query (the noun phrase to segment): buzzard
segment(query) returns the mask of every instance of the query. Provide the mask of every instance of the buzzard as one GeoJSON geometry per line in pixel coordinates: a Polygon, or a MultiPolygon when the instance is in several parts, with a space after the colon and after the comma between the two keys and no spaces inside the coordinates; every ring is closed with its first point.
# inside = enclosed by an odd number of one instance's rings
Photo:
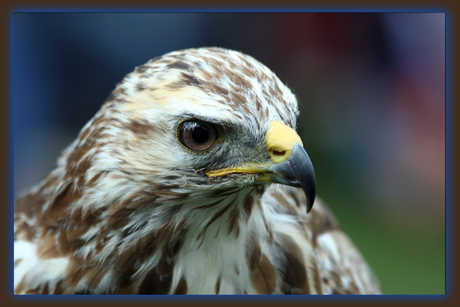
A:
{"type": "Polygon", "coordinates": [[[296,97],[268,68],[250,56],[235,51],[217,48],[201,48],[176,51],[153,59],[128,74],[107,99],[95,116],[85,125],[74,142],[63,151],[54,170],[43,180],[14,201],[14,293],[19,294],[380,294],[378,282],[358,251],[340,228],[332,213],[320,199],[315,200],[316,184],[313,166],[295,129],[298,112],[296,97]]]}

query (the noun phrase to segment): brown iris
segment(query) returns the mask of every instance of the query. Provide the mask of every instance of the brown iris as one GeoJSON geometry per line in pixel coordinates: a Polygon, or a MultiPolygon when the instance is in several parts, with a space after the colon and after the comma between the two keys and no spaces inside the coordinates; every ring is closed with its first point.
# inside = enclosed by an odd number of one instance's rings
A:
{"type": "Polygon", "coordinates": [[[178,138],[182,145],[194,151],[204,151],[210,148],[214,144],[217,139],[217,133],[215,127],[211,124],[197,120],[189,120],[181,123],[178,129],[178,138]]]}

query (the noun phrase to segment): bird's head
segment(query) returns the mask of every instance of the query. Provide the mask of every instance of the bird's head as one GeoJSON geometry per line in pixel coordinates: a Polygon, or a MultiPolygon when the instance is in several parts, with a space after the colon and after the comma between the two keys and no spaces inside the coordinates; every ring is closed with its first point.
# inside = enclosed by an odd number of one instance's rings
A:
{"type": "MultiPolygon", "coordinates": [[[[173,52],[152,60],[125,77],[105,103],[101,110],[80,134],[81,143],[77,147],[82,147],[96,137],[103,136],[105,141],[100,141],[97,152],[91,153],[93,173],[112,172],[111,176],[129,176],[130,183],[154,185],[165,193],[203,195],[204,191],[227,192],[249,187],[264,187],[271,182],[300,187],[304,190],[307,198],[307,211],[311,209],[314,201],[316,186],[313,166],[295,129],[298,112],[296,97],[268,68],[251,57],[235,51],[213,48],[201,48],[173,52]]],[[[90,155],[81,152],[81,157],[90,155]]]]}

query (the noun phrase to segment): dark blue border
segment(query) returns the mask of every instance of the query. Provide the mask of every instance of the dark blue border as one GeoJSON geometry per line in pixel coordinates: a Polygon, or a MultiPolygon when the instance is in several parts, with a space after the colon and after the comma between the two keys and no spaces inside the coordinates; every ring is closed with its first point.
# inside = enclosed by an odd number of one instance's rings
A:
{"type": "MultiPolygon", "coordinates": [[[[8,158],[8,175],[9,181],[8,188],[9,192],[7,197],[8,199],[7,213],[9,218],[6,224],[7,228],[6,232],[8,236],[7,240],[11,250],[10,250],[8,254],[10,258],[8,262],[10,264],[14,262],[14,143],[13,139],[14,131],[14,121],[13,110],[14,92],[13,88],[14,72],[14,14],[11,14],[9,21],[9,31],[10,35],[9,40],[10,45],[8,49],[9,54],[8,58],[10,59],[8,68],[10,77],[8,87],[10,90],[8,94],[9,103],[7,105],[9,118],[8,121],[8,133],[7,140],[9,148],[7,152],[8,158]]],[[[8,284],[8,293],[14,293],[14,265],[9,267],[7,274],[9,274],[8,279],[10,282],[8,284]]]]}
{"type": "Polygon", "coordinates": [[[451,169],[450,171],[451,163],[451,146],[450,142],[451,138],[451,91],[450,93],[451,85],[451,73],[450,66],[451,62],[450,43],[450,37],[451,33],[450,28],[450,17],[446,11],[445,18],[445,40],[446,44],[445,63],[445,98],[446,102],[445,113],[446,124],[445,129],[446,133],[445,138],[446,145],[445,162],[445,203],[446,207],[445,214],[445,220],[446,226],[445,230],[446,236],[445,235],[446,258],[445,268],[446,272],[445,287],[445,291],[446,295],[452,295],[452,281],[451,270],[447,268],[451,268],[451,253],[452,251],[450,243],[452,239],[451,235],[452,231],[451,221],[452,217],[451,204],[451,199],[450,195],[451,191],[451,169]]]}
{"type": "Polygon", "coordinates": [[[64,7],[60,8],[32,8],[22,8],[18,7],[13,11],[20,13],[25,12],[29,13],[34,12],[79,13],[138,13],[168,12],[175,13],[182,12],[187,13],[200,12],[204,13],[208,12],[213,13],[245,13],[286,13],[290,12],[297,13],[379,13],[420,13],[424,12],[435,13],[439,13],[446,12],[446,9],[438,7],[412,8],[390,9],[392,8],[374,8],[370,7],[364,8],[354,8],[346,7],[326,8],[314,5],[295,7],[279,7],[275,6],[270,8],[266,8],[250,7],[244,8],[232,6],[220,6],[211,7],[183,6],[179,8],[164,6],[152,6],[150,7],[128,8],[81,8],[77,7],[73,8],[64,7]]]}
{"type": "Polygon", "coordinates": [[[356,300],[361,301],[389,300],[398,299],[398,300],[411,301],[418,298],[427,301],[438,300],[446,297],[443,295],[325,295],[236,295],[148,295],[61,295],[57,296],[53,295],[25,295],[23,296],[15,296],[15,300],[20,301],[66,301],[69,297],[73,300],[92,300],[111,301],[116,299],[118,301],[138,301],[161,302],[177,302],[186,301],[190,302],[205,301],[214,301],[218,302],[223,301],[245,301],[254,302],[275,301],[279,302],[308,301],[322,302],[335,301],[352,301],[356,300]]]}
{"type": "MultiPolygon", "coordinates": [[[[297,7],[291,8],[238,8],[230,7],[198,8],[186,7],[181,9],[173,8],[106,9],[64,8],[17,8],[11,11],[9,30],[10,35],[9,64],[10,81],[8,85],[10,90],[9,97],[8,111],[9,117],[8,144],[11,148],[8,152],[9,165],[8,170],[10,179],[7,212],[11,218],[14,212],[14,167],[13,126],[14,121],[12,103],[14,99],[13,91],[14,69],[14,13],[125,13],[182,12],[186,13],[199,12],[229,13],[233,12],[238,13],[248,12],[273,13],[277,12],[282,13],[292,12],[301,13],[421,13],[445,13],[445,84],[446,148],[445,160],[446,172],[445,176],[446,208],[446,234],[445,295],[359,295],[303,296],[265,295],[186,295],[182,296],[166,295],[63,295],[56,296],[52,295],[14,295],[14,265],[8,269],[10,284],[7,291],[12,295],[14,301],[66,301],[69,297],[73,300],[93,300],[110,301],[115,300],[160,302],[195,301],[253,301],[257,302],[268,301],[326,301],[359,300],[363,301],[380,300],[394,300],[410,301],[421,299],[426,301],[447,299],[452,293],[452,277],[450,272],[451,264],[451,215],[450,178],[451,180],[450,161],[451,118],[450,113],[451,106],[450,81],[451,77],[450,62],[450,34],[450,18],[446,9],[436,8],[401,9],[369,8],[347,8],[323,9],[314,7],[306,9],[297,7]]],[[[9,263],[13,263],[14,255],[14,247],[13,232],[14,226],[13,219],[9,218],[7,223],[10,248],[9,254],[11,258],[9,263]]]]}

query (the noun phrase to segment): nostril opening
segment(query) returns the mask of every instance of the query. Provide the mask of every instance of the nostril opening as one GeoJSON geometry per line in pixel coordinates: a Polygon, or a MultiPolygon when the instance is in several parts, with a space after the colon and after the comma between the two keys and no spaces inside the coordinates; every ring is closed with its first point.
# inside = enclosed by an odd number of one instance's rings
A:
{"type": "Polygon", "coordinates": [[[273,155],[276,156],[284,156],[286,153],[286,151],[273,151],[273,155]]]}

